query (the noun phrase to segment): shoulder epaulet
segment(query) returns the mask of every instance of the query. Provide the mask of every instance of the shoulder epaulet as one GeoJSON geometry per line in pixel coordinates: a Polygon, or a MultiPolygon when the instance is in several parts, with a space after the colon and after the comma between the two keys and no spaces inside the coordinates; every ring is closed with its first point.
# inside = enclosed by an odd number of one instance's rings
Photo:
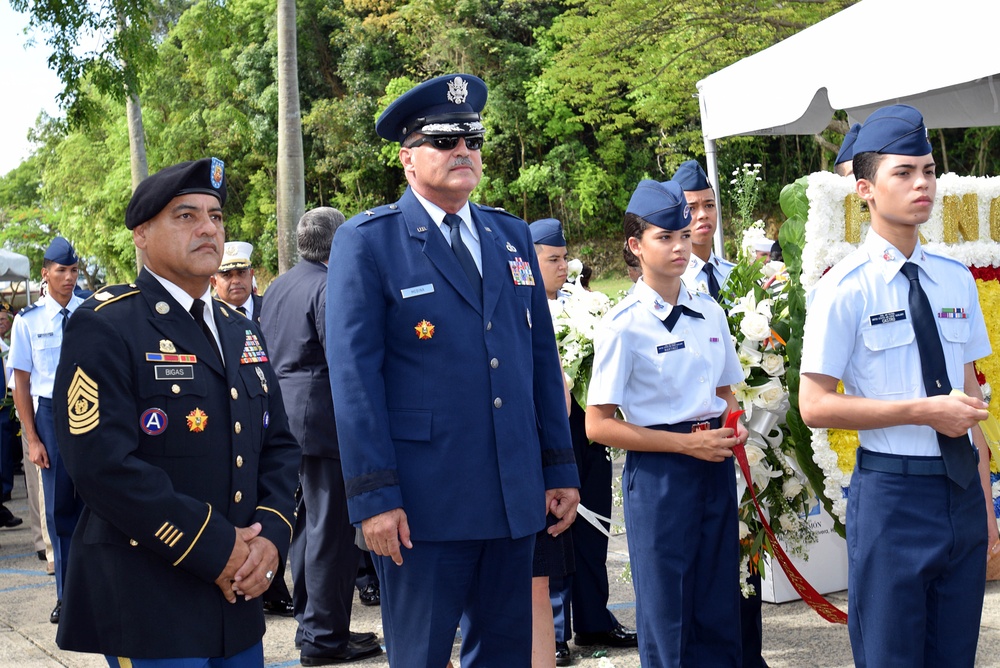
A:
{"type": "Polygon", "coordinates": [[[366,210],[355,215],[350,222],[360,225],[386,217],[393,214],[397,214],[401,212],[397,203],[384,205],[366,210]]]}
{"type": "Polygon", "coordinates": [[[863,248],[857,248],[833,266],[820,280],[833,282],[834,284],[838,284],[859,267],[866,263],[870,259],[867,251],[863,248]]]}
{"type": "Polygon", "coordinates": [[[968,267],[964,262],[953,257],[946,252],[943,248],[922,246],[921,249],[925,253],[938,259],[944,260],[959,265],[968,269],[968,267]]]}
{"type": "Polygon", "coordinates": [[[19,310],[18,315],[23,317],[23,316],[39,307],[40,304],[37,300],[36,302],[23,308],[19,310]]]}
{"type": "Polygon", "coordinates": [[[130,296],[139,294],[140,290],[135,283],[105,286],[86,299],[83,306],[88,306],[97,311],[110,304],[130,296]]]}
{"type": "Polygon", "coordinates": [[[500,213],[526,224],[521,218],[506,210],[500,207],[492,207],[476,203],[474,206],[476,206],[478,210],[485,212],[493,212],[500,213]]]}

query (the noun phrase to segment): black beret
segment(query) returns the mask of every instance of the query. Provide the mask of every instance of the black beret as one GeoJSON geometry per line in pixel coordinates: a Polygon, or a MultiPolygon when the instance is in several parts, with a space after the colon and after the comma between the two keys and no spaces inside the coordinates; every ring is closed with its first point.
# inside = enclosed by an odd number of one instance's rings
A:
{"type": "Polygon", "coordinates": [[[223,161],[217,158],[204,158],[199,160],[180,163],[163,169],[143,180],[135,190],[127,207],[125,219],[126,227],[130,230],[158,215],[174,197],[195,193],[212,195],[219,199],[221,205],[225,205],[227,194],[224,165],[223,161]]]}

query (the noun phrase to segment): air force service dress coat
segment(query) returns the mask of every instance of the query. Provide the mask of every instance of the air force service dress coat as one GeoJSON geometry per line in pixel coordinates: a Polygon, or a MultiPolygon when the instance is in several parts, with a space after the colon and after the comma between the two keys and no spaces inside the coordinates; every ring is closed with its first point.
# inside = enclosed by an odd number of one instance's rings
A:
{"type": "Polygon", "coordinates": [[[442,541],[527,537],[545,525],[544,489],[579,486],[569,433],[562,377],[547,301],[527,224],[504,211],[472,204],[470,210],[480,238],[483,277],[482,300],[475,292],[443,235],[409,188],[398,202],[359,214],[340,227],[334,239],[329,267],[327,323],[329,347],[328,355],[350,516],[354,523],[395,508],[404,508],[413,540],[442,541]]]}
{"type": "Polygon", "coordinates": [[[70,321],[56,378],[54,400],[57,429],[66,465],[87,507],[74,535],[57,643],[64,649],[136,658],[211,657],[231,656],[259,642],[265,627],[261,599],[228,603],[214,582],[227,563],[235,541],[235,528],[261,522],[261,535],[273,542],[283,561],[289,545],[299,449],[288,428],[277,380],[265,356],[258,327],[217,300],[212,303],[225,363],[224,369],[195,321],[145,269],[133,285],[106,288],[87,300],[70,321]]]}

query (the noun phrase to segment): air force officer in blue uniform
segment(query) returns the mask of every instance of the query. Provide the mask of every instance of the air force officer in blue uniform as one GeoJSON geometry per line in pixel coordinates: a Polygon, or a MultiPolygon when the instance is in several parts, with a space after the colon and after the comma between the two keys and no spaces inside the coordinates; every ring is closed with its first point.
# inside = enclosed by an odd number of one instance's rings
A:
{"type": "Polygon", "coordinates": [[[383,627],[391,666],[444,666],[449,660],[456,626],[462,624],[462,666],[529,666],[531,643],[531,570],[534,534],[545,526],[546,511],[560,519],[549,532],[564,532],[576,517],[578,479],[566,415],[562,376],[545,293],[527,224],[509,213],[467,201],[480,179],[484,128],[479,115],[488,95],[484,81],[461,73],[435,78],[408,91],[385,110],[375,126],[380,137],[402,143],[399,154],[409,186],[398,202],[356,215],[337,231],[329,265],[327,324],[328,356],[350,516],[375,554],[382,586],[383,627]]]}

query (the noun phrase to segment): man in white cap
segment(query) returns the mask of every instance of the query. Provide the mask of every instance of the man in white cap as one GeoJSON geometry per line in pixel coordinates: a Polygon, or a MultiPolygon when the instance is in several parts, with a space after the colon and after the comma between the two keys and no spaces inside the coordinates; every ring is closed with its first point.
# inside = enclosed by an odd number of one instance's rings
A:
{"type": "Polygon", "coordinates": [[[234,309],[259,325],[261,297],[253,293],[254,270],[251,259],[253,247],[250,243],[237,241],[226,242],[222,263],[215,275],[211,277],[210,281],[219,298],[228,304],[234,309]]]}

